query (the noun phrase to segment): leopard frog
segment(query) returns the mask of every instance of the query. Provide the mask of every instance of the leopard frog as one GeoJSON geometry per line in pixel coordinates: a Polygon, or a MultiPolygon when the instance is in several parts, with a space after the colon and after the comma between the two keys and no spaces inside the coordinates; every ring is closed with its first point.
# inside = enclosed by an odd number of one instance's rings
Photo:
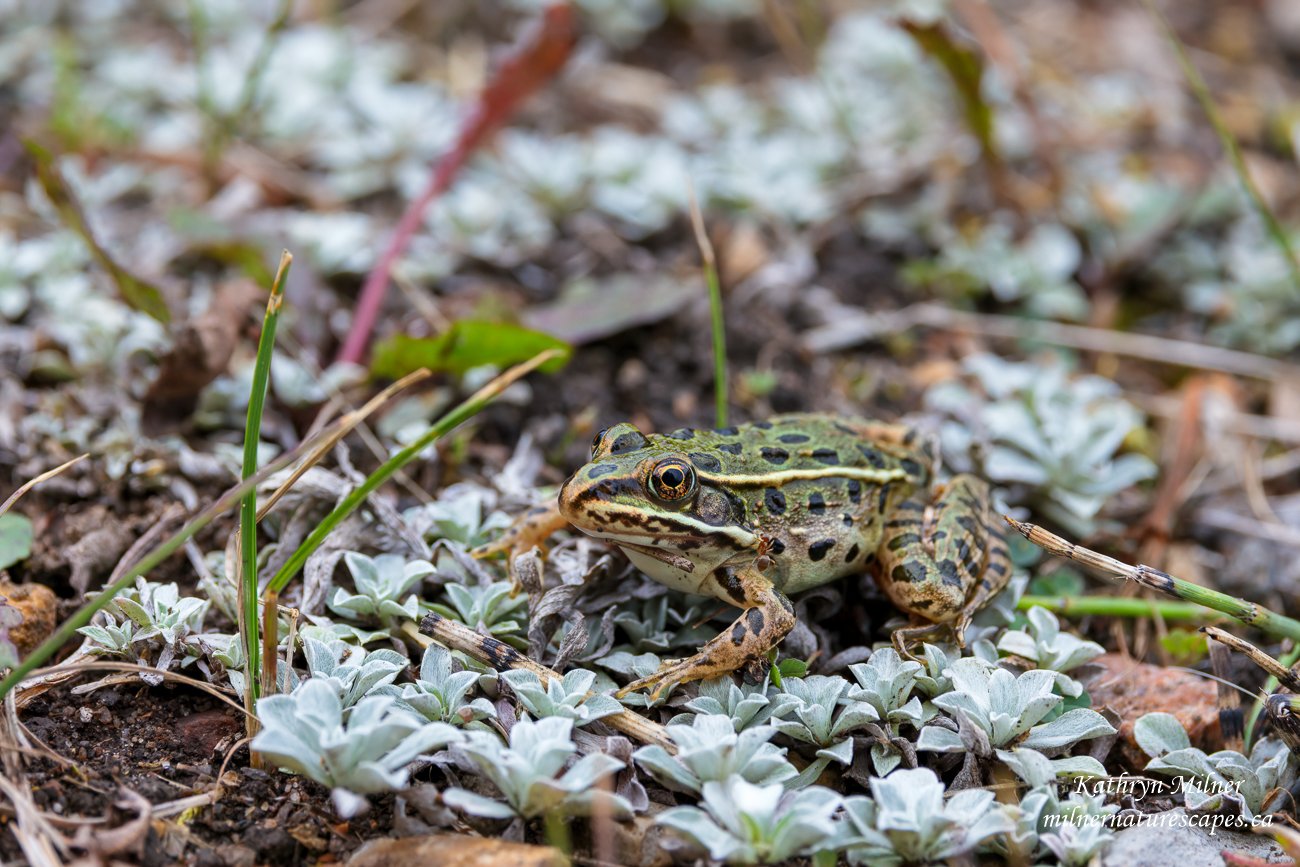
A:
{"type": "Polygon", "coordinates": [[[958,475],[942,486],[930,486],[932,457],[911,429],[899,425],[819,414],[793,414],[733,427],[646,435],[627,422],[603,430],[593,441],[591,460],[565,483],[558,497],[558,518],[534,517],[535,528],[547,531],[564,522],[620,547],[637,567],[662,584],[690,593],[708,595],[744,610],[731,627],[686,659],[673,661],[623,690],[653,688],[656,693],[674,684],[722,675],[762,659],[796,624],[788,595],[869,569],[891,601],[920,624],[894,632],[894,644],[905,654],[914,641],[939,629],[951,629],[959,642],[972,615],[1005,585],[1011,571],[1000,518],[991,510],[988,485],[974,476],[958,475]]]}

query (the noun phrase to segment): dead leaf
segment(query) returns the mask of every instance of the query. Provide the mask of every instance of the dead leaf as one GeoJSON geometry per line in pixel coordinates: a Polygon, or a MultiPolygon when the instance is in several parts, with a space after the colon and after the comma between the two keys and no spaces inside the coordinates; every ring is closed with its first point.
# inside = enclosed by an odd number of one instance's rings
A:
{"type": "Polygon", "coordinates": [[[178,324],[172,331],[172,349],[160,359],[158,375],[143,400],[142,426],[146,435],[155,436],[175,430],[192,414],[202,389],[227,370],[242,328],[250,311],[257,309],[266,291],[249,281],[236,280],[221,284],[207,310],[195,317],[178,324]]]}
{"type": "Polygon", "coordinates": [[[373,840],[356,852],[348,862],[351,867],[423,867],[434,864],[454,864],[460,867],[567,867],[569,861],[559,850],[551,847],[514,843],[465,835],[441,834],[428,836],[373,840]]]}

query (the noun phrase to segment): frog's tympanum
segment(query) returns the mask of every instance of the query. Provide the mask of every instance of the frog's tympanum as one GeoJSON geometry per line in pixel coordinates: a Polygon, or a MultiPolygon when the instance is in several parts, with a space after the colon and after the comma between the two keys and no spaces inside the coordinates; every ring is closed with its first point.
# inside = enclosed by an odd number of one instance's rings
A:
{"type": "MultiPolygon", "coordinates": [[[[1003,587],[1011,574],[1007,546],[985,482],[962,474],[932,489],[928,455],[909,427],[809,413],[713,430],[679,430],[663,435],[645,434],[627,422],[602,431],[593,442],[591,461],[567,480],[559,495],[558,513],[575,528],[619,546],[635,565],[657,581],[685,592],[711,596],[744,610],[731,626],[688,658],[667,662],[657,673],[630,684],[623,692],[651,688],[657,693],[673,684],[719,676],[763,658],[791,629],[796,621],[788,595],[870,569],[893,604],[922,624],[895,631],[893,642],[905,654],[918,638],[950,628],[959,641],[972,615],[1003,587]]],[[[535,516],[534,528],[550,525],[535,516]]]]}

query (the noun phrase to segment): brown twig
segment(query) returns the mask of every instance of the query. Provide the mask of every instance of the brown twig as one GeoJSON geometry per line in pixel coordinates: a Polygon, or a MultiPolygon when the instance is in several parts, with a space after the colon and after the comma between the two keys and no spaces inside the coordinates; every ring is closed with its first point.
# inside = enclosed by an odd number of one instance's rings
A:
{"type": "Polygon", "coordinates": [[[958,311],[937,304],[921,303],[888,313],[875,312],[854,314],[846,309],[837,313],[836,322],[807,331],[800,343],[811,352],[827,353],[918,327],[975,333],[990,337],[1036,341],[1094,352],[1108,353],[1193,369],[1217,370],[1226,373],[1271,381],[1283,378],[1300,378],[1300,366],[1276,359],[1241,351],[1151,335],[1024,319],[1016,317],[958,311]]]}
{"type": "MultiPolygon", "coordinates": [[[[420,623],[419,631],[451,649],[459,651],[499,671],[521,669],[534,672],[545,687],[552,679],[563,678],[560,674],[532,660],[514,648],[493,637],[481,635],[468,627],[431,612],[420,623]]],[[[601,720],[614,728],[641,743],[660,745],[671,754],[676,754],[676,745],[668,738],[665,727],[629,710],[624,710],[601,720]]]]}

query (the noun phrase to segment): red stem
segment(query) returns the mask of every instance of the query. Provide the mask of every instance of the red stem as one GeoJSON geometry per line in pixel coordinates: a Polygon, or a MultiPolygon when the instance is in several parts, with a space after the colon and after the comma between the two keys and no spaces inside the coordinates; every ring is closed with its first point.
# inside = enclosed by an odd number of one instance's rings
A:
{"type": "Polygon", "coordinates": [[[357,302],[351,327],[337,361],[360,363],[365,356],[387,289],[391,270],[417,230],[429,205],[447,189],[471,154],[505,124],[524,102],[553,78],[567,61],[576,37],[571,6],[566,2],[556,2],[546,8],[539,23],[504,62],[487,86],[463,126],[454,146],[438,160],[426,186],[403,214],[387,246],[365,281],[357,302]]]}

